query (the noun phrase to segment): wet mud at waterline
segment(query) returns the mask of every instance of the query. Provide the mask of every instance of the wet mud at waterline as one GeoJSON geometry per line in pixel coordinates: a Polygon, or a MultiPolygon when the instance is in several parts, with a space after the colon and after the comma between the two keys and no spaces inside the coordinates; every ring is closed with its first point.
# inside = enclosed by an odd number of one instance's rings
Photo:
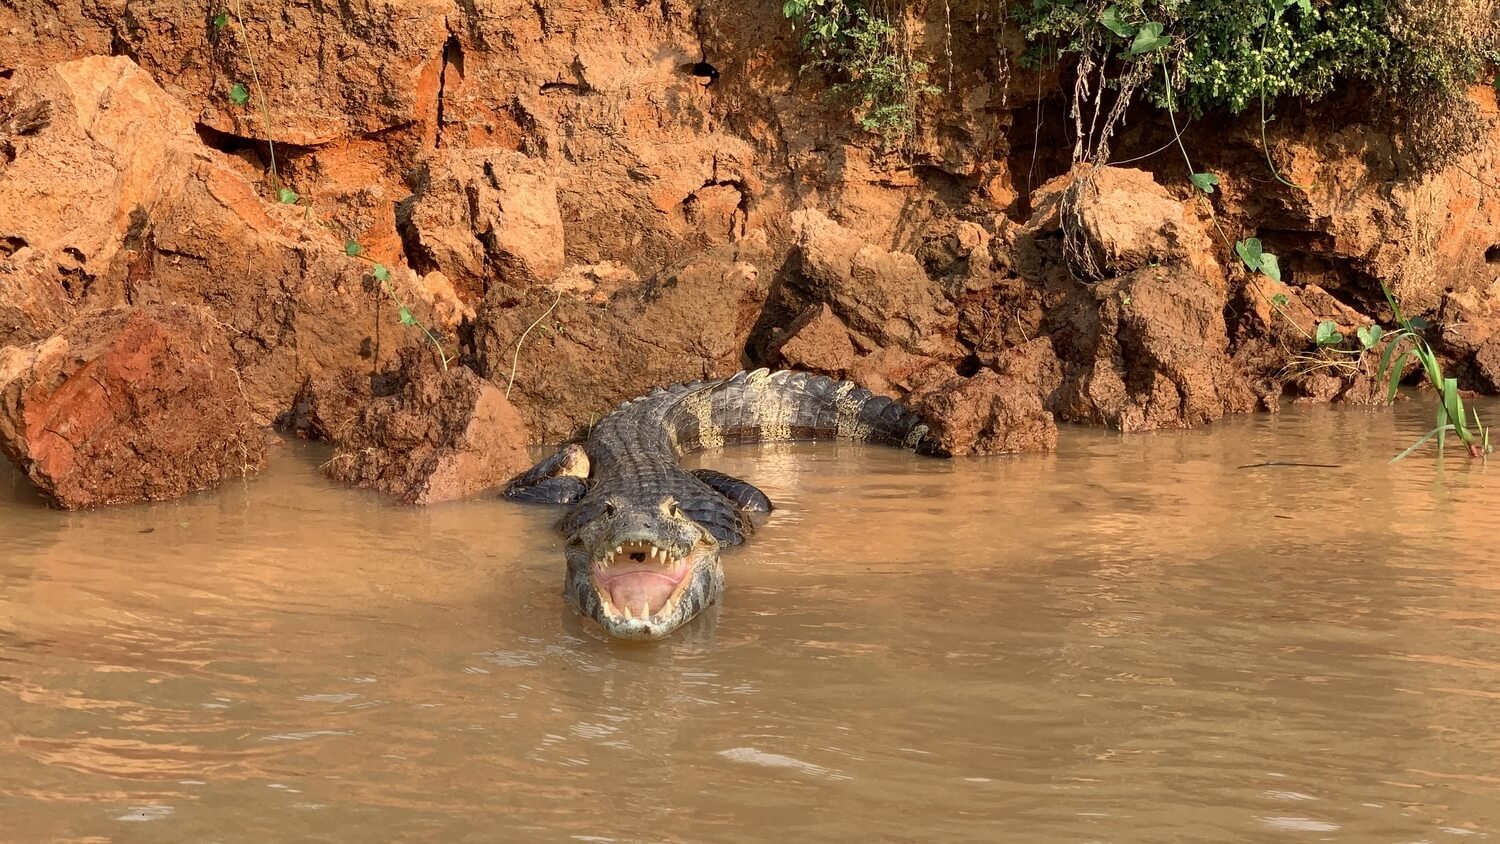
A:
{"type": "Polygon", "coordinates": [[[1392,410],[1292,406],[1277,414],[1235,416],[1200,431],[1121,435],[1063,426],[1055,454],[935,460],[875,447],[800,445],[727,448],[689,460],[757,483],[779,506],[748,544],[724,554],[728,585],[722,605],[659,643],[612,641],[563,605],[557,513],[484,497],[419,509],[325,478],[326,446],[293,442],[270,448],[265,473],[171,502],[69,512],[47,509],[21,476],[0,469],[0,719],[0,808],[6,841],[725,841],[804,840],[1084,841],[1475,840],[1500,832],[1494,725],[1500,597],[1490,540],[1500,523],[1493,467],[1457,456],[1386,462],[1431,424],[1427,403],[1408,400],[1392,410]]]}

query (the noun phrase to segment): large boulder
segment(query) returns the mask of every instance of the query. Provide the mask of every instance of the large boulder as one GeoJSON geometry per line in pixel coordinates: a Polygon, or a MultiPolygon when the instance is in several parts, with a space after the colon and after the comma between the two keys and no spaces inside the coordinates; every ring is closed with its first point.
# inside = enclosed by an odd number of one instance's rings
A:
{"type": "Polygon", "coordinates": [[[1203,222],[1190,208],[1170,193],[1148,171],[1111,166],[1101,167],[1082,164],[1042,185],[1032,195],[1033,214],[1023,230],[1023,237],[1049,236],[1070,227],[1077,236],[1079,247],[1088,254],[1067,256],[1075,263],[1082,261],[1098,277],[1114,277],[1160,263],[1186,263],[1199,275],[1224,284],[1224,271],[1214,255],[1214,245],[1203,222]]]}
{"type": "Polygon", "coordinates": [[[794,213],[790,219],[797,232],[797,263],[783,293],[797,313],[814,304],[825,302],[848,328],[867,337],[880,346],[893,346],[910,353],[942,359],[958,359],[963,353],[955,338],[958,324],[957,309],[912,254],[883,250],[813,209],[794,213]]]}
{"type": "Polygon", "coordinates": [[[777,333],[768,349],[771,359],[783,367],[824,374],[842,379],[855,362],[856,350],[847,330],[826,304],[820,304],[809,308],[784,330],[777,333]]]}
{"type": "Polygon", "coordinates": [[[1064,380],[1055,406],[1059,416],[1068,421],[1104,424],[1127,431],[1200,426],[1230,413],[1253,411],[1257,400],[1243,372],[1233,365],[1228,353],[1224,290],[1183,266],[1146,268],[1092,285],[1078,285],[1057,307],[1051,338],[1064,365],[1064,380]]]}
{"type": "Polygon", "coordinates": [[[0,450],[27,476],[50,502],[66,508],[172,498],[254,472],[263,466],[265,441],[253,418],[228,349],[212,317],[205,309],[179,305],[113,309],[82,316],[48,339],[29,345],[0,349],[0,450]]]}
{"type": "Polygon", "coordinates": [[[1036,388],[1019,378],[1003,375],[990,370],[982,370],[972,377],[956,376],[913,394],[908,400],[908,405],[924,419],[941,449],[954,456],[1011,453],[1055,450],[1058,433],[1053,414],[1046,410],[1036,388]]]}
{"type": "Polygon", "coordinates": [[[372,397],[346,424],[334,423],[330,432],[340,437],[334,457],[326,465],[329,476],[342,482],[385,492],[411,504],[430,504],[464,498],[501,484],[528,466],[525,425],[500,388],[460,365],[441,367],[432,351],[413,346],[402,354],[401,366],[384,387],[390,392],[372,397]]]}

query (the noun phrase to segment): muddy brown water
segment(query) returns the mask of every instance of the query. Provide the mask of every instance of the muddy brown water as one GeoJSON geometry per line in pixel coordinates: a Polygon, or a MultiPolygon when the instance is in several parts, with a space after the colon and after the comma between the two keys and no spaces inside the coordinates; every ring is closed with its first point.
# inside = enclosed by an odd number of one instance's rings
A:
{"type": "Polygon", "coordinates": [[[269,472],[246,483],[176,503],[67,514],[44,509],[8,468],[0,480],[0,841],[234,842],[1295,841],[1441,842],[1500,838],[1500,483],[1495,467],[1421,457],[1390,467],[1384,462],[1429,419],[1425,402],[1395,411],[1307,407],[1229,420],[1202,431],[1129,436],[1066,429],[1057,455],[938,462],[872,448],[813,446],[732,449],[700,461],[758,481],[783,508],[748,546],[728,554],[730,593],[720,612],[661,644],[610,643],[562,609],[554,513],[486,499],[416,510],[331,486],[317,471],[325,450],[297,443],[276,449],[269,472]],[[1237,466],[1272,460],[1338,464],[1339,468],[1237,466]]]}

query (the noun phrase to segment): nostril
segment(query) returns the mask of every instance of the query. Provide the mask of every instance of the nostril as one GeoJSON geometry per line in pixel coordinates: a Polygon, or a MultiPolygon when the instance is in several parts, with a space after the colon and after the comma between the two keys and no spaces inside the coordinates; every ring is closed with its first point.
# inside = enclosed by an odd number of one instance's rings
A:
{"type": "Polygon", "coordinates": [[[635,562],[645,562],[645,554],[642,552],[636,552],[631,554],[630,555],[630,559],[635,562]]]}

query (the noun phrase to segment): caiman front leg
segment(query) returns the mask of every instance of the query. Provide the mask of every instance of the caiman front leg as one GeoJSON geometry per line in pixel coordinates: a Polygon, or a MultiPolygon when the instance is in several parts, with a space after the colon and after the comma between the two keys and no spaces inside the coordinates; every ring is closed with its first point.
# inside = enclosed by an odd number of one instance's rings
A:
{"type": "Polygon", "coordinates": [[[699,480],[721,495],[733,502],[743,512],[768,513],[774,509],[772,502],[761,490],[746,481],[710,469],[700,469],[690,472],[699,480]]]}
{"type": "Polygon", "coordinates": [[[520,502],[554,504],[574,504],[589,490],[590,461],[583,447],[577,444],[569,444],[510,481],[501,494],[506,498],[520,502]]]}

